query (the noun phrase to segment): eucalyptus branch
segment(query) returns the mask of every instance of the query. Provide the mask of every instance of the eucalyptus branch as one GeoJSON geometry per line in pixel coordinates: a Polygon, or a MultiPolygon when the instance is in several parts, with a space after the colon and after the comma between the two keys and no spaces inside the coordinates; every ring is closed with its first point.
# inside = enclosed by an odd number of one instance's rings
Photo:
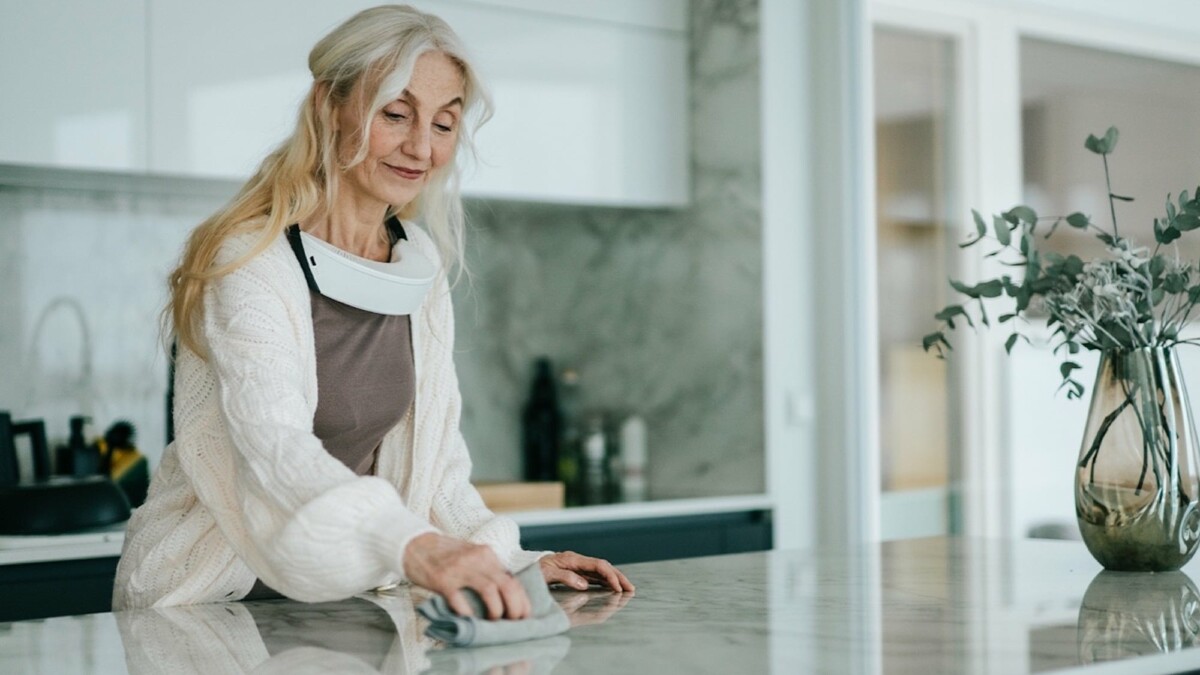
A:
{"type": "MultiPolygon", "coordinates": [[[[1154,219],[1152,250],[1120,235],[1115,203],[1132,199],[1114,192],[1108,155],[1115,150],[1119,132],[1111,126],[1102,137],[1089,135],[1084,146],[1102,159],[1112,227],[1109,231],[1080,211],[1058,216],[1039,216],[1031,207],[1020,205],[992,216],[990,224],[978,211],[972,211],[976,233],[960,247],[981,246],[987,257],[997,257],[1007,267],[1024,268],[1024,276],[1008,274],[970,284],[951,280],[952,287],[969,299],[938,311],[939,330],[924,337],[923,347],[943,357],[952,346],[947,336],[961,320],[976,329],[990,324],[991,301],[1011,303],[998,317],[998,323],[1040,317],[1043,308],[1064,339],[1053,350],[1125,351],[1182,344],[1200,344],[1200,338],[1183,340],[1178,337],[1200,303],[1200,262],[1182,263],[1175,242],[1192,230],[1200,230],[1200,193],[1190,198],[1185,190],[1175,200],[1168,194],[1165,218],[1154,219]],[[1054,221],[1045,237],[1050,237],[1064,221],[1070,228],[1096,236],[1107,248],[1107,255],[1088,260],[1038,249],[1037,225],[1047,221],[1054,221]],[[976,300],[980,306],[977,311],[969,306],[976,300]]],[[[1064,370],[1064,382],[1073,384],[1067,395],[1073,397],[1083,392],[1064,370]]],[[[1023,336],[1014,330],[1004,344],[1009,352],[1023,336]]]]}
{"type": "Polygon", "coordinates": [[[1114,237],[1119,237],[1115,208],[1114,194],[1112,191],[1110,175],[1107,159],[1108,152],[1101,153],[1103,161],[1108,198],[1113,226],[1113,233],[1114,237]]]}

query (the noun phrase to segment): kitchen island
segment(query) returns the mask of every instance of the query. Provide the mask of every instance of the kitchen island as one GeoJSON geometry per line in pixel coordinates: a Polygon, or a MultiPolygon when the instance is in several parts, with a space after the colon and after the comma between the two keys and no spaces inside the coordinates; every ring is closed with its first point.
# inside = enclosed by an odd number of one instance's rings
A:
{"type": "Polygon", "coordinates": [[[939,538],[883,543],[847,552],[775,551],[635,564],[623,568],[638,587],[636,594],[555,591],[575,626],[565,635],[513,645],[472,650],[448,650],[421,635],[425,623],[412,610],[422,593],[408,588],[331,603],[253,602],[99,614],[0,624],[0,673],[281,672],[485,672],[497,666],[514,665],[513,672],[613,673],[1023,673],[1032,672],[1171,673],[1200,669],[1200,650],[1193,648],[1200,625],[1200,596],[1190,577],[1200,571],[1162,574],[1103,574],[1081,543],[1034,540],[1007,541],[939,538]]]}
{"type": "MultiPolygon", "coordinates": [[[[529,550],[572,550],[624,564],[669,559],[769,550],[772,546],[771,501],[765,494],[684,499],[675,499],[504,513],[520,525],[522,546],[529,550]]],[[[0,600],[0,622],[109,611],[115,572],[124,537],[125,522],[88,531],[44,536],[0,536],[0,600]]]]}

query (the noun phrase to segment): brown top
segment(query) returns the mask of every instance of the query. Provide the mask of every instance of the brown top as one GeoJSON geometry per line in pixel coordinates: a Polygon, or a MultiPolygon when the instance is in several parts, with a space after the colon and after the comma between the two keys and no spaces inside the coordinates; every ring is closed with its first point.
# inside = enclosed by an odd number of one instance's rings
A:
{"type": "Polygon", "coordinates": [[[330,453],[359,475],[374,474],[376,451],[386,433],[403,419],[415,397],[415,384],[409,315],[389,316],[358,309],[311,292],[317,368],[318,403],[314,419],[314,432],[330,453]]]}
{"type": "MultiPolygon", "coordinates": [[[[378,314],[353,307],[311,292],[311,299],[317,366],[318,403],[314,418],[314,432],[329,453],[359,475],[374,474],[378,449],[385,434],[403,419],[415,397],[415,372],[410,330],[410,317],[378,314]]],[[[245,600],[280,598],[280,594],[258,580],[245,600]]]]}

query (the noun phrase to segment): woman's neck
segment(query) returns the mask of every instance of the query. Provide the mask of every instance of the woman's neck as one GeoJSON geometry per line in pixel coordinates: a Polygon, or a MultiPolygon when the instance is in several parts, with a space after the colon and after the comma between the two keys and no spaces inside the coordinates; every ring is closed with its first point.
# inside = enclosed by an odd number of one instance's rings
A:
{"type": "Polygon", "coordinates": [[[375,202],[368,204],[357,203],[347,199],[341,199],[331,208],[302,224],[302,228],[310,234],[326,241],[340,249],[357,256],[378,261],[389,261],[391,253],[385,223],[388,205],[375,202]]]}

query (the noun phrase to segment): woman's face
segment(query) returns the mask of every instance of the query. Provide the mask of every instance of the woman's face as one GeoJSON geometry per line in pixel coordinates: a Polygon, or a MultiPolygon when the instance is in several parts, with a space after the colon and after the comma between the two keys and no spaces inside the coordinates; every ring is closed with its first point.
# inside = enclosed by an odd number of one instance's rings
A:
{"type": "MultiPolygon", "coordinates": [[[[464,84],[462,72],[456,63],[443,52],[427,52],[418,58],[408,85],[399,98],[389,102],[372,116],[369,128],[368,149],[365,159],[345,172],[343,189],[352,192],[357,201],[377,202],[401,208],[417,197],[428,182],[430,173],[451,161],[455,152],[463,108],[464,84]]],[[[339,124],[342,129],[356,129],[362,119],[348,104],[339,111],[339,124]]],[[[343,134],[342,158],[352,157],[358,148],[358,133],[343,134]]]]}

